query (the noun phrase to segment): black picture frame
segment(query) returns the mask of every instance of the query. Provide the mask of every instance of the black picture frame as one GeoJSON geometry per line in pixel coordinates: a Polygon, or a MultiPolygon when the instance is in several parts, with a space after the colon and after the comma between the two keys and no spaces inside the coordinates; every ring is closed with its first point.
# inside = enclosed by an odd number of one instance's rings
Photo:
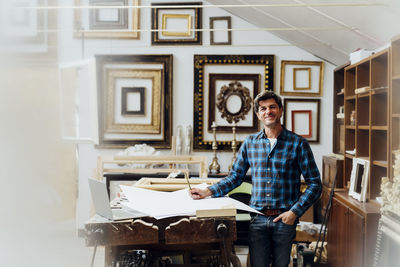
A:
{"type": "Polygon", "coordinates": [[[145,113],[145,107],[144,109],[145,101],[145,88],[143,87],[122,87],[121,106],[121,114],[124,115],[144,115],[145,113]],[[140,106],[138,110],[128,110],[128,94],[131,93],[139,93],[140,99],[140,106]]]}
{"type": "MultiPolygon", "coordinates": [[[[207,131],[208,125],[208,121],[205,121],[205,112],[209,112],[205,107],[205,102],[204,92],[209,89],[205,83],[205,68],[208,66],[214,66],[224,68],[239,67],[244,71],[241,73],[249,73],[245,66],[258,66],[262,69],[261,86],[260,90],[265,90],[274,91],[274,75],[275,55],[194,55],[194,103],[193,126],[193,151],[210,151],[212,148],[212,140],[206,140],[204,136],[207,131]]],[[[218,141],[217,139],[218,150],[227,151],[231,151],[231,141],[218,141]]],[[[242,140],[237,139],[238,146],[240,146],[242,140]]]]}
{"type": "Polygon", "coordinates": [[[200,2],[171,2],[167,3],[152,3],[153,8],[151,10],[151,45],[202,45],[202,33],[201,29],[203,28],[202,23],[202,7],[195,7],[203,4],[200,2]],[[162,20],[162,12],[172,12],[176,10],[176,14],[182,15],[186,10],[189,14],[193,13],[192,23],[193,29],[188,29],[193,32],[193,36],[184,37],[178,36],[174,39],[173,36],[168,38],[162,38],[163,29],[159,27],[160,23],[162,20]],[[159,8],[156,6],[160,6],[159,8]]]}

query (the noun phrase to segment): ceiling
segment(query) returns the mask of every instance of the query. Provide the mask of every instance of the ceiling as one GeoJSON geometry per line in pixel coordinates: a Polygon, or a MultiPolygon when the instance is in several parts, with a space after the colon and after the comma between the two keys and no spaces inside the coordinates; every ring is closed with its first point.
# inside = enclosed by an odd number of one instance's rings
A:
{"type": "Polygon", "coordinates": [[[379,49],[389,44],[392,37],[400,33],[400,0],[325,0],[207,0],[211,4],[216,5],[258,27],[270,32],[276,36],[323,59],[336,65],[341,65],[349,60],[349,54],[359,48],[370,49],[379,49]]]}

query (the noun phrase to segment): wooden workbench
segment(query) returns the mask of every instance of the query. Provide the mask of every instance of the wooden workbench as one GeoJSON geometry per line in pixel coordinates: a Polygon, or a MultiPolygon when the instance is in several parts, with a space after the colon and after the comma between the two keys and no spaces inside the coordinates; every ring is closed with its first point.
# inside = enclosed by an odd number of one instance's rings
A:
{"type": "MultiPolygon", "coordinates": [[[[174,217],[157,220],[151,217],[147,217],[139,219],[114,222],[99,220],[95,217],[85,224],[86,240],[87,246],[94,246],[98,245],[105,246],[105,267],[115,267],[121,254],[131,250],[144,250],[150,252],[153,257],[172,255],[181,255],[183,259],[183,265],[170,265],[173,266],[211,266],[210,261],[212,256],[214,261],[217,259],[219,266],[230,266],[230,262],[234,266],[240,266],[240,262],[233,252],[233,241],[236,240],[236,222],[234,217],[205,218],[187,217],[174,217]]],[[[148,266],[160,266],[156,264],[148,266]]]]}

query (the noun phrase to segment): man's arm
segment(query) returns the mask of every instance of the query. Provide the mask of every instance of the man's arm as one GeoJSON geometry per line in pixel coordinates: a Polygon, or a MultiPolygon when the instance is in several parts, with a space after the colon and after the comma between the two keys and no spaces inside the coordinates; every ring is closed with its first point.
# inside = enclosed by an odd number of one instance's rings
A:
{"type": "Polygon", "coordinates": [[[299,199],[291,209],[298,217],[302,216],[308,208],[309,208],[318,200],[320,196],[322,191],[322,187],[320,175],[319,171],[315,162],[313,154],[311,149],[307,141],[303,140],[300,144],[299,148],[299,152],[298,163],[299,167],[307,185],[305,192],[301,195],[299,199]]]}

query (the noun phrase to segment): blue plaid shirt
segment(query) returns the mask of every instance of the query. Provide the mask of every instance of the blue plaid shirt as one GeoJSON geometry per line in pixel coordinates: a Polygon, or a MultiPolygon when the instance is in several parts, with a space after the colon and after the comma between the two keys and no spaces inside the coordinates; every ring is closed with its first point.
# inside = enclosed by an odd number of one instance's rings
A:
{"type": "Polygon", "coordinates": [[[229,175],[218,183],[209,187],[214,197],[223,196],[242,183],[249,168],[251,168],[252,184],[252,193],[250,202],[250,206],[256,210],[271,209],[276,209],[291,210],[299,217],[319,198],[322,190],[320,174],[315,162],[312,151],[308,143],[304,138],[293,133],[283,128],[281,133],[278,137],[275,145],[271,151],[269,139],[265,135],[263,130],[255,134],[248,136],[244,141],[238,153],[237,158],[229,175]],[[302,195],[300,189],[301,181],[300,176],[302,174],[308,186],[302,195]]]}

